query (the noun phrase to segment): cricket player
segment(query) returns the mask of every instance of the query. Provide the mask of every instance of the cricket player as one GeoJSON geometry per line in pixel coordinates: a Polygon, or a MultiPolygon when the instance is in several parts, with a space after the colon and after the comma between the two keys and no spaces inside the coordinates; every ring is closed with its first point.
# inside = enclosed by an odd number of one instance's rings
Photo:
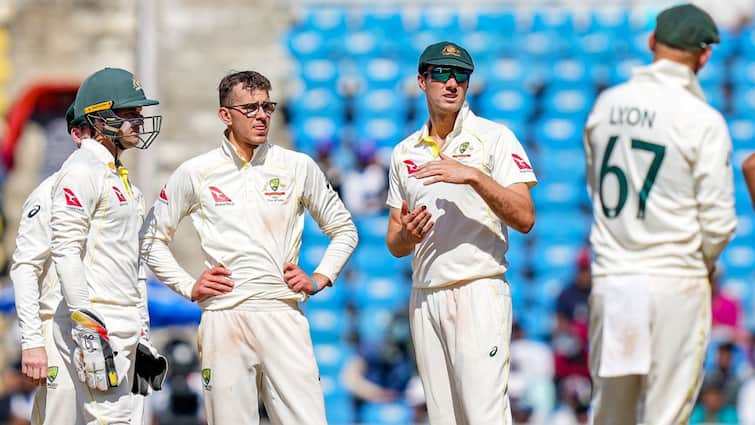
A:
{"type": "Polygon", "coordinates": [[[422,128],[399,143],[393,150],[389,176],[390,186],[387,204],[391,209],[386,241],[390,252],[397,257],[413,254],[413,287],[410,305],[410,323],[419,374],[425,390],[430,423],[434,425],[453,424],[486,425],[512,424],[507,392],[512,311],[509,285],[504,274],[508,268],[505,256],[508,245],[508,226],[526,234],[534,226],[534,209],[529,190],[537,181],[525,151],[513,133],[504,126],[477,116],[469,109],[466,98],[474,63],[468,52],[457,44],[445,41],[428,46],[419,58],[417,82],[425,94],[430,119],[422,128]]]}
{"type": "Polygon", "coordinates": [[[334,282],[357,244],[357,233],[351,217],[315,162],[308,156],[273,145],[268,139],[270,121],[276,105],[268,96],[272,86],[267,78],[253,70],[228,74],[219,84],[219,118],[227,126],[219,147],[185,162],[170,177],[149,215],[143,231],[142,253],[146,262],[158,278],[187,299],[198,301],[203,310],[198,337],[207,418],[210,425],[241,424],[258,424],[258,398],[262,400],[274,424],[297,425],[326,425],[323,395],[307,321],[297,304],[334,282]],[[190,217],[201,242],[207,268],[198,278],[193,277],[178,264],[168,247],[179,223],[186,216],[190,217]],[[310,277],[297,266],[301,241],[305,207],[331,241],[318,267],[310,277]]]}
{"type": "Polygon", "coordinates": [[[711,45],[719,42],[719,33],[709,14],[690,4],[668,8],[657,16],[655,30],[648,40],[655,57],[652,64],[636,70],[629,81],[603,92],[597,99],[584,129],[588,187],[593,202],[594,220],[590,238],[593,251],[593,287],[590,299],[590,367],[594,385],[592,405],[595,425],[649,424],[666,425],[687,423],[701,385],[701,372],[711,326],[711,295],[708,278],[719,255],[733,235],[736,224],[733,199],[732,146],[723,116],[707,104],[696,75],[712,55],[711,45]],[[638,417],[638,405],[642,405],[644,414],[638,417]]]}
{"type": "MultiPolygon", "coordinates": [[[[143,199],[130,183],[125,168],[120,167],[119,156],[123,150],[133,147],[147,148],[159,133],[161,116],[143,117],[141,107],[155,105],[157,101],[146,98],[140,85],[129,71],[107,67],[89,76],[78,90],[73,110],[73,122],[78,123],[82,146],[67,159],[53,180],[50,202],[50,254],[54,263],[60,287],[51,286],[46,290],[62,292],[64,301],[57,304],[52,323],[54,350],[62,363],[53,370],[48,369],[48,382],[60,379],[72,384],[71,403],[59,409],[73,410],[79,424],[129,424],[141,422],[142,402],[132,395],[132,386],[137,391],[143,388],[140,384],[160,377],[135,375],[137,351],[153,353],[155,364],[141,365],[153,371],[155,365],[166,365],[148,341],[148,319],[146,311],[146,288],[139,272],[138,231],[143,220],[143,199]]],[[[61,423],[57,417],[48,410],[46,416],[49,423],[61,423]]]]}

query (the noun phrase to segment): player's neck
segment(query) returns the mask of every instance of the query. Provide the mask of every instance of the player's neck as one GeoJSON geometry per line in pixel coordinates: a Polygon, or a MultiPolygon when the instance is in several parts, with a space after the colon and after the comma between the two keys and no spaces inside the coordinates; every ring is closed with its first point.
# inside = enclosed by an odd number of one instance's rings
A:
{"type": "Polygon", "coordinates": [[[458,113],[430,112],[430,126],[428,135],[436,139],[441,147],[444,144],[447,137],[453,130],[456,119],[458,113]]]}
{"type": "Polygon", "coordinates": [[[253,156],[256,145],[248,143],[244,143],[237,141],[232,132],[227,132],[227,138],[230,143],[234,148],[238,156],[245,161],[249,162],[253,156]]]}

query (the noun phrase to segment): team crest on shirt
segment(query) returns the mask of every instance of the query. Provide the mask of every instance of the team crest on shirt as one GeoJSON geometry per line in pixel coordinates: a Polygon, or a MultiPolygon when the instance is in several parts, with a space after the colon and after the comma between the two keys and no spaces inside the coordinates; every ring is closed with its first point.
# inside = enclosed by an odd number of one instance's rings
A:
{"type": "Polygon", "coordinates": [[[456,151],[457,152],[452,155],[453,158],[464,158],[472,156],[469,152],[473,150],[471,147],[469,142],[463,142],[463,143],[459,145],[456,151]]]}
{"type": "Polygon", "coordinates": [[[116,196],[116,197],[121,205],[127,203],[127,199],[119,189],[118,187],[114,186],[112,186],[112,188],[116,196]]]}
{"type": "Polygon", "coordinates": [[[79,200],[73,191],[69,188],[65,188],[63,189],[67,206],[72,207],[79,208],[83,208],[79,200]]]}
{"type": "Polygon", "coordinates": [[[47,370],[47,387],[52,389],[53,388],[57,387],[57,384],[55,382],[59,372],[59,367],[57,366],[50,366],[47,370]]]}
{"type": "Polygon", "coordinates": [[[209,189],[216,206],[225,205],[232,205],[233,202],[222,190],[215,186],[209,186],[209,189]]]}
{"type": "Polygon", "coordinates": [[[516,154],[512,154],[512,156],[513,160],[519,169],[523,172],[532,171],[532,167],[531,166],[525,159],[520,156],[516,154]]]}
{"type": "Polygon", "coordinates": [[[212,387],[210,384],[211,380],[211,374],[212,376],[211,369],[209,368],[206,368],[202,369],[201,374],[203,385],[205,390],[210,391],[212,387]]]}
{"type": "Polygon", "coordinates": [[[275,202],[279,202],[284,200],[287,193],[286,189],[290,186],[282,181],[280,177],[274,177],[268,180],[263,190],[263,194],[266,200],[275,202]]]}
{"type": "Polygon", "coordinates": [[[168,202],[168,198],[165,190],[166,186],[164,185],[161,190],[159,196],[160,201],[161,201],[167,204],[168,202]]]}

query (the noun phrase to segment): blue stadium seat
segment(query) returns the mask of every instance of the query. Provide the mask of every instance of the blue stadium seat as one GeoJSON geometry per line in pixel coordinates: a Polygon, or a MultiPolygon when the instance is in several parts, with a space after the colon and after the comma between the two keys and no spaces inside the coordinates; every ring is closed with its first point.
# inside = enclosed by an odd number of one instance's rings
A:
{"type": "Polygon", "coordinates": [[[596,31],[579,35],[573,40],[577,41],[571,45],[570,54],[577,59],[588,60],[595,64],[609,62],[616,56],[616,44],[620,41],[609,32],[605,31],[596,31]]]}
{"type": "Polygon", "coordinates": [[[358,421],[356,421],[355,406],[351,396],[344,396],[342,397],[337,397],[325,398],[325,402],[327,422],[330,425],[352,425],[358,421]]]}
{"type": "Polygon", "coordinates": [[[369,309],[360,309],[357,318],[357,331],[360,341],[378,343],[384,339],[386,330],[395,313],[392,309],[367,308],[369,309]]]}
{"type": "Polygon", "coordinates": [[[413,417],[413,413],[411,407],[404,401],[399,402],[385,403],[365,403],[362,407],[360,413],[363,425],[404,425],[412,423],[413,417]]]}
{"type": "Polygon", "coordinates": [[[742,57],[738,58],[734,61],[730,70],[730,75],[735,88],[735,92],[755,86],[755,56],[753,57],[742,57]]]}
{"type": "Polygon", "coordinates": [[[291,118],[301,120],[313,115],[318,115],[333,116],[337,117],[344,116],[344,101],[336,91],[322,87],[320,88],[306,90],[299,96],[287,102],[291,113],[291,118]]]}
{"type": "MultiPolygon", "coordinates": [[[[201,316],[201,310],[198,305],[185,299],[154,278],[150,278],[147,283],[148,301],[148,308],[151,326],[155,328],[166,326],[180,326],[194,324],[198,324],[201,316]]],[[[14,308],[13,288],[10,284],[4,288],[4,291],[10,290],[9,294],[3,291],[0,297],[0,311],[9,312],[14,308]]]]}
{"type": "Polygon", "coordinates": [[[535,132],[534,137],[537,144],[545,148],[552,149],[580,149],[582,146],[582,129],[584,124],[584,120],[574,120],[549,116],[545,116],[539,120],[534,124],[535,132]]]}
{"type": "Polygon", "coordinates": [[[752,116],[755,112],[755,85],[746,88],[742,87],[739,87],[732,93],[733,97],[733,113],[739,116],[752,116]]]}
{"type": "Polygon", "coordinates": [[[529,61],[516,58],[502,58],[487,64],[480,64],[474,73],[485,73],[485,80],[487,89],[522,89],[531,85],[534,81],[530,73],[531,69],[529,61]]]}
{"type": "Polygon", "coordinates": [[[419,20],[419,25],[416,31],[432,31],[444,34],[449,41],[455,40],[461,31],[460,19],[458,13],[453,9],[446,7],[434,7],[425,7],[420,9],[419,20]]]}
{"type": "Polygon", "coordinates": [[[480,64],[489,62],[499,55],[501,48],[498,42],[500,37],[497,33],[490,31],[479,31],[474,31],[466,32],[460,37],[459,44],[468,50],[476,64],[480,64]]]}
{"type": "Polygon", "coordinates": [[[533,190],[533,200],[536,206],[539,211],[557,211],[555,212],[571,211],[589,203],[589,197],[585,188],[585,184],[578,182],[557,182],[543,181],[538,184],[537,188],[533,190]]]}
{"type": "Polygon", "coordinates": [[[358,232],[360,240],[360,243],[364,243],[376,245],[380,245],[385,243],[385,236],[388,228],[389,216],[385,214],[384,215],[361,217],[354,219],[358,232]]]}
{"type": "Polygon", "coordinates": [[[535,167],[535,171],[540,179],[546,181],[552,180],[557,181],[577,181],[581,182],[585,180],[586,166],[584,154],[584,150],[579,148],[563,148],[554,149],[546,147],[541,147],[533,160],[535,167]]]}
{"type": "Polygon", "coordinates": [[[726,64],[718,61],[710,61],[698,72],[698,80],[702,86],[721,86],[727,81],[727,69],[726,64]]]}
{"type": "Polygon", "coordinates": [[[513,88],[507,89],[490,89],[485,91],[481,94],[480,105],[480,115],[490,119],[505,118],[521,121],[526,121],[534,111],[535,107],[535,98],[531,93],[525,90],[513,88]]]}
{"type": "Polygon", "coordinates": [[[316,241],[308,242],[304,243],[301,248],[299,261],[298,265],[307,273],[311,273],[315,270],[322,258],[327,247],[328,240],[322,240],[321,238],[320,243],[315,243],[316,241]]]}
{"type": "Polygon", "coordinates": [[[570,89],[560,87],[555,85],[547,91],[544,96],[545,113],[549,114],[572,118],[583,118],[587,116],[591,108],[596,95],[594,91],[590,90],[570,89]]]}
{"type": "Polygon", "coordinates": [[[549,31],[534,31],[527,33],[518,35],[519,44],[522,54],[535,60],[539,60],[548,61],[560,55],[562,46],[566,45],[558,33],[549,31]]]}
{"type": "Polygon", "coordinates": [[[344,9],[335,7],[313,7],[306,9],[303,21],[304,27],[309,30],[315,31],[327,37],[340,37],[347,31],[347,17],[344,9]]]}
{"type": "Polygon", "coordinates": [[[590,72],[592,64],[585,60],[569,59],[563,59],[554,62],[550,74],[552,77],[550,84],[554,87],[565,89],[576,89],[587,92],[592,90],[593,82],[593,78],[590,72]]]}
{"type": "Polygon", "coordinates": [[[612,69],[610,80],[610,85],[615,85],[626,82],[630,79],[632,70],[637,67],[646,65],[650,62],[638,57],[631,57],[625,59],[619,60],[612,69]]]}
{"type": "Polygon", "coordinates": [[[753,220],[753,214],[741,213],[737,217],[736,240],[743,241],[744,243],[748,243],[755,246],[755,223],[753,220]]]}
{"type": "Polygon", "coordinates": [[[320,374],[338,378],[341,371],[345,365],[354,354],[354,350],[350,346],[346,346],[342,344],[326,343],[320,343],[313,346],[315,356],[319,368],[320,374]]]}
{"type": "Polygon", "coordinates": [[[742,117],[733,116],[728,121],[728,125],[733,145],[735,149],[748,148],[755,148],[755,124],[751,118],[746,115],[742,117]]]}
{"type": "Polygon", "coordinates": [[[546,275],[559,272],[567,274],[571,273],[574,269],[578,255],[584,245],[582,241],[565,242],[559,241],[553,241],[546,239],[540,239],[535,243],[534,252],[538,252],[538,257],[534,263],[536,273],[546,275]]]}
{"type": "Polygon", "coordinates": [[[743,58],[751,60],[755,60],[755,28],[751,25],[743,29],[738,40],[743,58]]]}
{"type": "Polygon", "coordinates": [[[528,123],[528,119],[518,117],[504,116],[497,117],[492,115],[482,115],[486,118],[506,126],[511,131],[512,131],[517,138],[525,147],[529,151],[528,147],[529,147],[531,137],[530,130],[530,126],[528,123]]]}
{"type": "MultiPolygon", "coordinates": [[[[325,288],[315,296],[309,298],[306,302],[306,308],[338,310],[345,310],[349,295],[349,289],[346,284],[342,284],[341,282],[336,282],[336,284],[330,287],[325,288]]],[[[311,274],[313,271],[306,271],[311,274]]]]}
{"type": "Polygon", "coordinates": [[[522,327],[527,338],[536,340],[545,341],[552,332],[554,323],[554,316],[552,311],[548,309],[544,309],[536,306],[525,308],[524,314],[521,314],[517,319],[522,327]]]}
{"type": "Polygon", "coordinates": [[[314,59],[306,61],[300,63],[300,72],[299,77],[304,83],[306,88],[310,89],[323,87],[332,90],[336,90],[339,76],[338,69],[334,61],[327,59],[314,59]]]}
{"type": "Polygon", "coordinates": [[[370,118],[356,123],[356,133],[358,139],[366,139],[374,141],[379,148],[389,147],[392,148],[406,136],[404,126],[405,121],[398,122],[389,118],[370,118]]]}
{"type": "MultiPolygon", "coordinates": [[[[424,31],[407,32],[390,34],[392,37],[401,38],[401,54],[404,61],[408,63],[414,63],[416,68],[416,66],[418,58],[422,52],[428,45],[446,40],[447,40],[446,34],[430,30],[422,30],[424,31]]],[[[416,71],[415,67],[412,72],[416,71]]]]}
{"type": "Polygon", "coordinates": [[[735,207],[738,214],[751,214],[753,208],[752,201],[750,197],[749,190],[744,181],[745,179],[735,178],[734,185],[735,207]]]}
{"type": "Polygon", "coordinates": [[[322,344],[326,343],[333,344],[338,344],[344,341],[350,326],[348,318],[344,311],[339,309],[317,308],[305,308],[305,314],[308,319],[310,328],[310,333],[314,344],[322,344]]]}
{"type": "Polygon", "coordinates": [[[590,231],[591,223],[591,217],[576,211],[571,212],[567,215],[560,211],[545,211],[537,215],[536,225],[533,229],[533,235],[541,241],[564,242],[571,244],[579,244],[586,243],[590,231]]]}
{"type": "Polygon", "coordinates": [[[364,61],[371,58],[380,57],[387,52],[383,49],[384,43],[384,36],[379,30],[364,30],[346,34],[344,40],[338,40],[343,42],[343,52],[346,57],[356,61],[364,61]]]}
{"type": "Polygon", "coordinates": [[[529,286],[528,301],[532,305],[547,311],[553,312],[555,310],[558,297],[563,289],[570,284],[573,275],[573,271],[567,268],[563,268],[544,273],[536,274],[533,284],[529,286]]]}
{"type": "Polygon", "coordinates": [[[600,32],[606,32],[618,36],[623,36],[632,32],[630,25],[629,14],[625,8],[621,7],[602,6],[600,7],[591,8],[589,22],[587,29],[589,33],[600,32]]]}
{"type": "Polygon", "coordinates": [[[565,37],[571,36],[575,31],[574,15],[571,11],[565,8],[557,7],[541,7],[536,9],[532,19],[531,31],[535,32],[542,31],[549,31],[565,37]]]}
{"type": "Polygon", "coordinates": [[[726,106],[726,94],[723,85],[707,84],[702,86],[703,91],[709,105],[719,111],[723,111],[726,106]]]}
{"type": "Polygon", "coordinates": [[[309,116],[300,121],[296,120],[292,122],[293,141],[296,148],[301,151],[313,155],[316,149],[317,142],[325,141],[332,141],[337,144],[340,139],[340,130],[342,126],[341,120],[330,116],[309,116]]]}
{"type": "Polygon", "coordinates": [[[477,10],[477,14],[474,29],[481,31],[491,32],[499,35],[500,36],[510,36],[514,35],[517,29],[517,18],[513,11],[509,10],[501,10],[500,8],[488,9],[482,7],[477,10]]]}
{"type": "Polygon", "coordinates": [[[371,90],[357,96],[354,107],[355,121],[363,121],[372,118],[377,118],[388,119],[397,122],[402,122],[406,120],[408,107],[408,103],[402,96],[396,96],[395,90],[383,89],[371,90]]]}
{"type": "Polygon", "coordinates": [[[369,276],[359,281],[354,289],[356,297],[355,301],[358,309],[382,309],[396,311],[404,308],[408,304],[411,287],[411,283],[400,272],[392,276],[375,277],[369,276]]]}
{"type": "Polygon", "coordinates": [[[395,89],[404,76],[399,62],[395,60],[386,58],[374,58],[363,63],[359,66],[362,69],[365,82],[364,88],[368,90],[381,89],[395,89]]]}
{"type": "Polygon", "coordinates": [[[755,268],[755,249],[750,241],[744,242],[739,242],[735,240],[722,252],[721,259],[724,265],[726,272],[733,275],[740,275],[752,272],[755,268]]]}
{"type": "Polygon", "coordinates": [[[322,58],[326,55],[325,42],[324,36],[320,33],[316,31],[311,31],[293,30],[287,34],[287,39],[288,49],[292,56],[298,61],[302,61],[322,58]]]}

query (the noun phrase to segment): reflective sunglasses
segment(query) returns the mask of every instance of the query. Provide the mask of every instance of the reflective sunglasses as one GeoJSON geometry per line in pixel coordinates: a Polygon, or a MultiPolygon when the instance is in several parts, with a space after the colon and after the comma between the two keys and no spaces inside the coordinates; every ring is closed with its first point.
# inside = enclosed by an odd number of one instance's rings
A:
{"type": "Polygon", "coordinates": [[[228,105],[223,107],[235,110],[242,114],[248,118],[253,118],[261,107],[266,115],[270,116],[276,110],[277,102],[264,101],[264,102],[251,103],[247,104],[239,105],[228,105]]]}
{"type": "Polygon", "coordinates": [[[434,80],[439,81],[444,83],[448,81],[452,75],[453,75],[457,83],[463,83],[468,81],[472,71],[464,69],[452,67],[439,67],[437,66],[432,68],[425,72],[425,75],[429,75],[434,80]]]}

